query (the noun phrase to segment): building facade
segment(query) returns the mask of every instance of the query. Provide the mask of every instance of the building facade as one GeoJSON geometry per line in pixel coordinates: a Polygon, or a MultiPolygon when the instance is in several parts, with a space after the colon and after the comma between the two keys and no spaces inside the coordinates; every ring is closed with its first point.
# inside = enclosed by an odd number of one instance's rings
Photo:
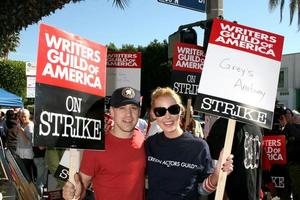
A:
{"type": "Polygon", "coordinates": [[[292,53],[294,54],[289,54],[283,55],[282,59],[280,72],[278,84],[277,95],[277,100],[279,104],[282,104],[287,107],[291,109],[295,109],[300,112],[300,53],[292,53]]]}

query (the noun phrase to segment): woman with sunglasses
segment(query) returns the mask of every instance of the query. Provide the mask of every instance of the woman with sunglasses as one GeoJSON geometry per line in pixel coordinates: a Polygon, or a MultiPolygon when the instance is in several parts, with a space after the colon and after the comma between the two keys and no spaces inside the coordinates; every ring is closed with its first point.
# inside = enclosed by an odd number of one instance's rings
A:
{"type": "Polygon", "coordinates": [[[220,169],[229,174],[233,169],[231,154],[222,166],[219,161],[215,169],[214,168],[207,143],[203,139],[195,137],[189,132],[184,132],[180,126],[180,115],[182,114],[183,108],[180,97],[170,88],[166,88],[158,88],[152,93],[151,110],[155,116],[158,124],[163,131],[152,136],[146,140],[147,163],[148,183],[149,185],[147,199],[152,200],[177,200],[181,199],[190,200],[199,200],[199,194],[203,195],[207,195],[215,190],[217,183],[220,169]]]}

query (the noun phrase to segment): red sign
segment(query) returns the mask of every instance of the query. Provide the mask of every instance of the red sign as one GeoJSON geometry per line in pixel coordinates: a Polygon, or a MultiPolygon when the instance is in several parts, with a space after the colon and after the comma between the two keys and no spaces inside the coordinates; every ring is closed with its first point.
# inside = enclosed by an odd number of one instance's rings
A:
{"type": "Polygon", "coordinates": [[[281,61],[282,52],[282,48],[284,39],[283,36],[249,27],[235,23],[223,20],[218,19],[214,19],[212,30],[209,43],[223,46],[247,52],[269,58],[274,60],[281,61]]]}
{"type": "Polygon", "coordinates": [[[199,46],[190,44],[182,43],[176,43],[175,46],[173,54],[173,69],[175,70],[189,72],[197,73],[201,73],[202,72],[205,56],[205,54],[203,48],[199,46]]]}
{"type": "Polygon", "coordinates": [[[108,52],[107,59],[107,67],[118,68],[141,68],[141,52],[132,53],[128,52],[108,52]]]}
{"type": "Polygon", "coordinates": [[[264,156],[263,162],[268,162],[272,165],[273,164],[286,164],[286,140],[284,135],[274,135],[270,136],[264,136],[263,139],[263,158],[264,156]]]}
{"type": "Polygon", "coordinates": [[[41,23],[40,29],[37,68],[37,75],[36,79],[37,83],[43,83],[49,85],[56,86],[69,89],[73,89],[98,96],[105,96],[106,80],[105,81],[106,69],[106,56],[107,52],[106,47],[70,33],[65,32],[50,26],[41,23]]]}

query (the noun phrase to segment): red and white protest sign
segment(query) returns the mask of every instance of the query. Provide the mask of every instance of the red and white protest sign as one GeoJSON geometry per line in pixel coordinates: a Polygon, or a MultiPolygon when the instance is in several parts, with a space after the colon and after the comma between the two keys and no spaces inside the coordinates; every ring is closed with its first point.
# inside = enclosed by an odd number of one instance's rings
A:
{"type": "Polygon", "coordinates": [[[78,36],[41,23],[40,28],[37,66],[36,83],[35,118],[35,123],[34,146],[41,146],[71,148],[88,149],[104,149],[104,122],[103,118],[104,114],[104,101],[106,90],[106,57],[107,51],[106,47],[78,36]]]}
{"type": "Polygon", "coordinates": [[[108,52],[107,59],[107,67],[114,68],[141,68],[141,52],[108,52]]]}
{"type": "Polygon", "coordinates": [[[173,63],[172,80],[173,90],[179,94],[183,95],[187,95],[196,96],[203,67],[205,55],[203,48],[199,46],[190,44],[182,43],[176,43],[173,54],[173,63]]]}
{"type": "Polygon", "coordinates": [[[106,96],[111,96],[111,95],[115,89],[121,87],[130,86],[138,90],[140,90],[141,75],[141,52],[108,52],[107,59],[107,89],[106,96]]]}
{"type": "Polygon", "coordinates": [[[267,162],[266,159],[268,159],[268,160],[271,165],[276,164],[281,164],[283,165],[287,163],[286,154],[286,139],[284,135],[274,135],[270,136],[263,136],[263,149],[264,147],[263,156],[264,157],[263,162],[267,162]]]}
{"type": "Polygon", "coordinates": [[[283,44],[283,36],[223,20],[218,19],[214,19],[210,38],[198,91],[198,106],[194,107],[200,111],[216,115],[237,120],[267,128],[272,128],[273,114],[277,92],[277,88],[283,44]]]}
{"type": "Polygon", "coordinates": [[[200,73],[202,72],[205,56],[205,54],[203,48],[199,46],[190,44],[182,43],[176,43],[175,46],[173,54],[173,70],[183,71],[187,72],[200,73]]]}
{"type": "Polygon", "coordinates": [[[105,96],[106,80],[105,81],[106,67],[106,47],[70,33],[67,33],[53,27],[41,23],[40,29],[39,46],[37,66],[37,82],[64,88],[73,89],[99,96],[105,96]]]}

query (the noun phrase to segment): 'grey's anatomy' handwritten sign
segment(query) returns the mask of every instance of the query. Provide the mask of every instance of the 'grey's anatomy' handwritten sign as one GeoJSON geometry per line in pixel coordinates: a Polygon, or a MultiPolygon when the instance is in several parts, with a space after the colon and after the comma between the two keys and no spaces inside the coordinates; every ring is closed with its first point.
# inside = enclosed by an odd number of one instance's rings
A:
{"type": "Polygon", "coordinates": [[[283,43],[283,36],[219,19],[214,19],[212,29],[201,78],[199,83],[197,99],[195,109],[196,110],[215,115],[237,120],[267,128],[271,128],[276,97],[283,43]]]}

